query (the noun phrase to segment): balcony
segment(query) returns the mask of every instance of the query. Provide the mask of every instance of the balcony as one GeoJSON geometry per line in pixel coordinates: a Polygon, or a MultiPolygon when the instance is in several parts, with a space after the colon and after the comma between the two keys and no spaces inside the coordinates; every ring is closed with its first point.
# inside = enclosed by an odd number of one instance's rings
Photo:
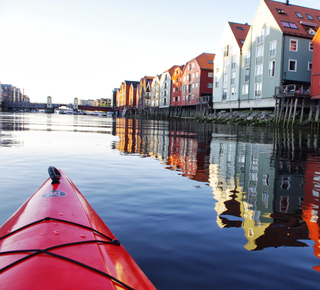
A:
{"type": "Polygon", "coordinates": [[[288,84],[290,85],[279,86],[275,88],[275,91],[274,98],[296,97],[310,97],[310,86],[306,86],[294,84],[288,84]]]}

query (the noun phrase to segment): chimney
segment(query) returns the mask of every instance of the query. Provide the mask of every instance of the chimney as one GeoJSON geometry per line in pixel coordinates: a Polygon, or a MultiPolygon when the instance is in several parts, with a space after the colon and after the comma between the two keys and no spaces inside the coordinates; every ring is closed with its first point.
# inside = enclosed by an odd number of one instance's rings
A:
{"type": "Polygon", "coordinates": [[[289,1],[290,0],[286,0],[286,5],[289,6],[290,6],[289,1]]]}

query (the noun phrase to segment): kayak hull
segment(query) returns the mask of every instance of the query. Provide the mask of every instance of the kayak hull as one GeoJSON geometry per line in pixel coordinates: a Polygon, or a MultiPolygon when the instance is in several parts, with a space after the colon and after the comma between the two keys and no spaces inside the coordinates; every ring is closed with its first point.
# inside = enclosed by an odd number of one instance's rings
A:
{"type": "Polygon", "coordinates": [[[0,284],[3,289],[149,289],[156,289],[137,265],[133,259],[115,237],[72,182],[64,172],[59,170],[59,182],[52,184],[52,180],[48,179],[17,211],[0,229],[0,284]]]}

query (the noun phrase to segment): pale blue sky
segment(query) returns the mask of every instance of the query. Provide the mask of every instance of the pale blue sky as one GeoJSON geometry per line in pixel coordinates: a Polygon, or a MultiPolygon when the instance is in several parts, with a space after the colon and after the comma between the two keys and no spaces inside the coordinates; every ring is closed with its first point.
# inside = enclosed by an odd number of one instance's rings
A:
{"type": "MultiPolygon", "coordinates": [[[[52,96],[54,103],[62,102],[71,103],[74,97],[81,99],[93,99],[111,97],[112,88],[119,87],[123,80],[140,80],[144,75],[154,76],[161,73],[174,65],[181,65],[203,52],[215,53],[224,27],[227,21],[251,24],[259,4],[259,0],[228,1],[206,0],[164,0],[160,1],[144,0],[86,0],[0,0],[0,83],[11,84],[23,89],[33,102],[45,102],[48,95],[52,96]]],[[[320,10],[320,0],[291,0],[291,4],[306,6],[320,10]]]]}

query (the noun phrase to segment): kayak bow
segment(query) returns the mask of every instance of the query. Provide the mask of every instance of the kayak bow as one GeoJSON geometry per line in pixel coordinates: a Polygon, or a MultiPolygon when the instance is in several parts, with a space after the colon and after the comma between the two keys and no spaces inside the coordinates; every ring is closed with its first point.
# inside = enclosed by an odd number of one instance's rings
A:
{"type": "Polygon", "coordinates": [[[50,177],[0,228],[0,284],[2,289],[156,289],[151,283],[124,248],[64,172],[50,166],[48,170],[50,177]]]}

